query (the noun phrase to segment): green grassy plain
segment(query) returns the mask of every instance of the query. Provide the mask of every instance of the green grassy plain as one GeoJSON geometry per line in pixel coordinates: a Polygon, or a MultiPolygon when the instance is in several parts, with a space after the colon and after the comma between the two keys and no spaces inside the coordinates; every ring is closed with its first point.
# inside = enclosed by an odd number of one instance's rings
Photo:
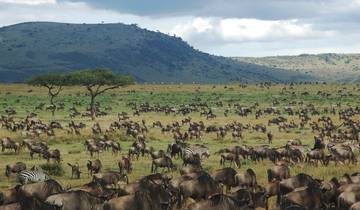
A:
{"type": "MultiPolygon", "coordinates": [[[[225,106],[221,108],[217,107],[214,110],[218,117],[214,119],[208,120],[197,113],[190,113],[193,121],[204,121],[205,125],[224,125],[232,121],[255,124],[262,123],[267,125],[267,121],[275,116],[265,115],[259,119],[255,119],[254,113],[246,117],[236,116],[233,109],[228,118],[223,115],[227,103],[237,103],[247,106],[251,106],[256,102],[260,103],[260,108],[270,107],[273,100],[277,99],[281,103],[277,107],[281,110],[291,102],[304,102],[304,105],[313,104],[320,110],[338,103],[342,104],[341,109],[351,106],[358,106],[360,101],[360,87],[356,85],[325,84],[287,86],[285,91],[283,85],[274,85],[269,88],[253,85],[242,87],[236,84],[228,85],[151,85],[136,85],[108,92],[97,99],[103,107],[113,107],[107,116],[96,119],[104,130],[108,127],[110,123],[117,120],[117,113],[124,111],[132,113],[130,109],[126,104],[133,102],[141,103],[148,102],[152,105],[158,103],[162,105],[172,105],[187,104],[197,101],[207,102],[214,108],[217,101],[222,100],[225,106]],[[323,97],[317,94],[319,91],[330,93],[330,97],[323,97]],[[306,92],[310,94],[301,94],[306,92]]],[[[46,89],[17,84],[2,84],[0,88],[0,114],[5,114],[5,108],[14,107],[17,112],[16,120],[22,119],[30,112],[36,112],[43,122],[58,121],[66,128],[70,119],[68,110],[74,102],[81,102],[82,106],[76,106],[82,113],[86,108],[89,98],[85,96],[85,90],[81,87],[66,88],[56,100],[65,102],[65,110],[56,112],[54,117],[47,111],[34,111],[36,106],[41,102],[49,104],[49,100],[46,89]]],[[[83,142],[91,136],[91,127],[94,123],[88,118],[76,117],[73,121],[86,123],[87,127],[82,132],[81,136],[72,135],[62,130],[55,130],[55,137],[48,137],[44,134],[39,138],[49,143],[51,149],[60,149],[62,156],[61,163],[65,173],[62,177],[53,177],[66,187],[72,187],[81,185],[90,181],[86,171],[86,161],[91,157],[85,150],[83,142]],[[80,164],[83,173],[80,180],[71,179],[71,172],[67,162],[80,164]]],[[[201,142],[210,148],[211,156],[203,162],[204,168],[211,172],[220,168],[218,155],[214,153],[223,148],[243,144],[255,146],[267,144],[266,135],[262,133],[251,131],[245,131],[243,141],[233,141],[229,133],[224,140],[217,140],[215,134],[204,134],[201,142]]],[[[171,134],[162,134],[159,128],[150,128],[153,122],[159,120],[163,125],[183,119],[181,115],[168,115],[153,112],[149,113],[143,113],[139,116],[131,117],[135,122],[145,119],[149,129],[147,136],[148,145],[152,146],[156,149],[166,149],[168,143],[173,142],[171,134]]],[[[300,164],[290,169],[292,174],[304,172],[321,179],[329,179],[335,176],[338,177],[347,172],[354,172],[359,171],[358,166],[346,165],[324,167],[322,166],[317,167],[300,164]]],[[[298,138],[312,147],[314,134],[308,124],[303,130],[295,129],[285,132],[279,132],[276,126],[267,127],[274,134],[273,147],[283,146],[289,139],[298,138]]],[[[125,135],[125,130],[121,130],[111,135],[113,139],[119,141],[123,149],[120,155],[115,156],[108,152],[101,153],[99,159],[103,162],[104,170],[118,170],[117,162],[127,151],[134,139],[125,135]]],[[[19,155],[8,152],[0,152],[0,170],[4,171],[6,164],[22,161],[29,167],[33,165],[46,164],[45,160],[35,158],[31,161],[28,151],[24,149],[19,155]]],[[[256,173],[260,184],[266,184],[266,170],[271,166],[271,162],[266,160],[260,164],[243,160],[241,168],[237,171],[242,172],[251,167],[256,173]]],[[[139,177],[150,173],[151,161],[148,157],[140,157],[139,161],[135,161],[133,173],[129,177],[132,182],[139,177]]],[[[17,183],[14,175],[8,180],[2,171],[0,177],[0,190],[12,187],[17,183]]],[[[10,137],[18,141],[24,139],[20,132],[12,133],[0,127],[0,137],[10,137]]],[[[282,114],[290,120],[294,119],[298,124],[299,120],[298,116],[289,116],[282,114]]],[[[336,124],[340,124],[337,115],[330,115],[336,124]]],[[[175,160],[176,166],[181,167],[182,160],[175,160]]],[[[317,120],[323,113],[318,116],[312,116],[312,121],[317,120]]],[[[179,176],[178,172],[172,172],[173,177],[179,176]]],[[[297,110],[302,105],[294,105],[297,110]]],[[[360,116],[356,116],[354,120],[360,120],[360,116]]],[[[191,143],[200,143],[192,139],[191,143]]],[[[187,130],[187,125],[182,128],[187,130]]]]}

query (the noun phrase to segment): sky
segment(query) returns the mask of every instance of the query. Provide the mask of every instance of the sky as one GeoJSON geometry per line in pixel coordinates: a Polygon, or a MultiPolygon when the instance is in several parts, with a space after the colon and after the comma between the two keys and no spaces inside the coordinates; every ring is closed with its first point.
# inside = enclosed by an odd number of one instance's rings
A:
{"type": "Polygon", "coordinates": [[[267,56],[330,53],[360,53],[360,0],[0,0],[0,27],[23,22],[36,21],[45,21],[75,23],[119,23],[136,24],[143,28],[181,37],[195,48],[208,53],[225,56],[249,56],[254,57],[267,56]]]}

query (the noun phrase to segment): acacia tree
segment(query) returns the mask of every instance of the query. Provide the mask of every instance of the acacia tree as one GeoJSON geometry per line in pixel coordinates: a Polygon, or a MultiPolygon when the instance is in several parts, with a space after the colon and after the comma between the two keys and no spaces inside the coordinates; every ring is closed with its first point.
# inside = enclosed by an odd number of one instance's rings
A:
{"type": "Polygon", "coordinates": [[[48,74],[44,74],[35,76],[28,81],[28,85],[39,86],[44,87],[48,89],[48,95],[50,96],[50,100],[51,108],[52,115],[54,115],[56,109],[56,105],[54,101],[55,98],[59,95],[62,90],[64,85],[65,85],[65,75],[60,73],[46,73],[48,74]]]}
{"type": "Polygon", "coordinates": [[[85,69],[87,70],[82,70],[69,73],[65,76],[65,83],[63,84],[70,85],[79,85],[85,87],[89,93],[90,97],[90,111],[92,120],[96,119],[96,112],[95,101],[96,97],[111,89],[115,89],[121,86],[129,85],[134,83],[132,76],[127,76],[114,74],[111,70],[105,69],[85,69]]]}

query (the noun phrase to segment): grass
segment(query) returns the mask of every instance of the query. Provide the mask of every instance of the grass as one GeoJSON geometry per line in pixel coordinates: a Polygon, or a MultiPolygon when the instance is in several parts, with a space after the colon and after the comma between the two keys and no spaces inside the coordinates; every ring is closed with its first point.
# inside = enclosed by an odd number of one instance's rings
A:
{"type": "MultiPolygon", "coordinates": [[[[273,100],[277,99],[281,104],[277,107],[281,110],[290,103],[294,101],[298,104],[302,101],[306,104],[313,104],[320,110],[326,107],[330,107],[340,102],[343,109],[349,106],[357,106],[360,90],[358,85],[321,84],[317,85],[297,85],[292,89],[288,85],[284,91],[284,85],[275,85],[268,89],[259,85],[252,85],[244,88],[236,84],[226,86],[218,85],[137,85],[112,91],[99,97],[99,101],[103,108],[112,107],[109,115],[96,119],[104,130],[117,118],[117,113],[124,111],[132,113],[130,109],[126,104],[130,102],[170,105],[188,104],[196,101],[207,102],[214,110],[218,116],[216,119],[208,120],[197,113],[189,114],[194,121],[204,121],[205,125],[222,125],[234,121],[255,124],[260,123],[265,124],[275,116],[266,115],[259,119],[255,119],[254,114],[244,117],[236,116],[232,110],[230,117],[224,117],[223,113],[228,103],[236,103],[246,106],[251,106],[257,101],[260,108],[270,107],[273,100]],[[318,95],[319,91],[330,93],[329,97],[325,98],[318,95]],[[224,107],[215,107],[215,103],[220,100],[224,102],[224,107]],[[338,94],[338,90],[342,90],[343,97],[338,94]],[[304,91],[310,93],[303,96],[304,91]]],[[[51,149],[58,148],[61,152],[61,165],[47,164],[45,160],[36,157],[32,160],[26,150],[21,151],[19,155],[8,152],[0,152],[0,169],[3,170],[7,164],[22,161],[26,163],[28,167],[35,165],[39,166],[50,172],[51,176],[57,180],[65,187],[72,187],[81,185],[90,181],[86,168],[86,161],[93,158],[85,150],[83,142],[92,136],[90,127],[95,123],[88,118],[76,117],[74,122],[84,122],[88,127],[82,131],[82,136],[72,135],[63,130],[55,129],[55,137],[40,136],[41,140],[48,142],[51,149]],[[80,164],[82,175],[80,180],[71,179],[71,168],[67,166],[67,162],[80,164]]],[[[65,102],[65,110],[60,110],[53,116],[47,111],[37,111],[33,109],[41,102],[49,104],[49,100],[45,89],[16,84],[9,85],[0,85],[0,114],[5,114],[5,109],[13,106],[18,113],[15,117],[15,121],[22,119],[30,112],[36,112],[43,122],[58,121],[65,127],[71,119],[68,115],[68,109],[76,102],[81,102],[81,106],[76,106],[80,111],[84,111],[89,100],[82,87],[66,88],[56,100],[65,102]],[[31,88],[32,92],[28,92],[31,88]]],[[[218,155],[213,154],[223,148],[241,144],[256,146],[267,144],[265,134],[253,131],[245,131],[244,134],[245,140],[234,142],[229,134],[222,140],[216,139],[216,134],[205,134],[201,142],[209,147],[212,155],[202,163],[210,173],[220,168],[218,155]]],[[[290,169],[292,174],[303,172],[320,179],[329,179],[335,176],[338,177],[347,172],[351,173],[357,171],[357,167],[344,165],[325,167],[321,166],[317,167],[300,164],[290,169]]],[[[126,135],[124,130],[120,130],[111,135],[112,139],[119,141],[123,149],[120,154],[114,155],[109,152],[102,152],[99,157],[102,162],[105,170],[118,170],[117,163],[121,156],[126,154],[134,139],[126,135]]],[[[312,147],[314,135],[308,125],[304,130],[296,129],[286,132],[279,132],[275,125],[268,128],[274,134],[273,147],[283,146],[289,139],[298,138],[312,147]]],[[[148,144],[154,148],[166,150],[167,144],[173,141],[171,134],[162,134],[159,128],[150,128],[147,136],[148,144]]],[[[135,122],[145,119],[149,128],[153,121],[160,120],[164,125],[177,121],[181,121],[184,117],[151,112],[132,117],[135,122]]],[[[257,164],[250,161],[242,161],[242,167],[237,171],[242,172],[251,167],[256,173],[260,183],[264,184],[268,181],[266,171],[272,164],[267,160],[257,164]]],[[[151,161],[148,157],[141,157],[134,164],[134,171],[129,177],[131,181],[150,173],[151,161]]],[[[0,190],[12,187],[16,184],[15,175],[8,179],[0,172],[0,190]]],[[[10,137],[18,141],[24,138],[20,132],[12,133],[0,127],[0,137],[10,137]]],[[[336,124],[340,124],[337,115],[330,116],[336,124]]],[[[298,117],[283,115],[290,120],[299,121],[298,117]]],[[[174,160],[175,164],[180,168],[182,161],[174,160]]],[[[170,172],[174,177],[179,176],[178,172],[170,172]]],[[[312,116],[312,120],[317,120],[323,113],[319,116],[312,116]]],[[[360,120],[358,114],[353,120],[360,120]]],[[[295,110],[302,105],[294,105],[295,110]]],[[[192,143],[200,143],[193,139],[192,143]]]]}

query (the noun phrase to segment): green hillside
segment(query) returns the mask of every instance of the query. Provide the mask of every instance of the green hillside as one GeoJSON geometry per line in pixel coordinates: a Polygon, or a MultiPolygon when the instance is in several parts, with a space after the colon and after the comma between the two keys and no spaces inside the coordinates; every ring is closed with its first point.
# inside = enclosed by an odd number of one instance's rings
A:
{"type": "Polygon", "coordinates": [[[190,83],[194,82],[207,83],[233,82],[237,81],[244,82],[280,82],[313,80],[312,76],[250,64],[246,62],[237,62],[231,59],[213,56],[196,50],[178,37],[170,36],[159,32],[155,32],[140,28],[135,25],[115,24],[73,24],[42,22],[30,22],[0,28],[0,82],[23,82],[32,75],[42,72],[51,71],[66,71],[87,68],[103,67],[112,69],[120,73],[132,74],[138,82],[179,82],[190,83]]]}
{"type": "Polygon", "coordinates": [[[314,55],[305,54],[297,56],[282,56],[266,57],[258,58],[242,57],[234,58],[238,61],[251,63],[261,65],[266,67],[275,68],[279,68],[289,70],[319,77],[325,80],[347,82],[360,82],[360,54],[322,54],[314,55]]]}

